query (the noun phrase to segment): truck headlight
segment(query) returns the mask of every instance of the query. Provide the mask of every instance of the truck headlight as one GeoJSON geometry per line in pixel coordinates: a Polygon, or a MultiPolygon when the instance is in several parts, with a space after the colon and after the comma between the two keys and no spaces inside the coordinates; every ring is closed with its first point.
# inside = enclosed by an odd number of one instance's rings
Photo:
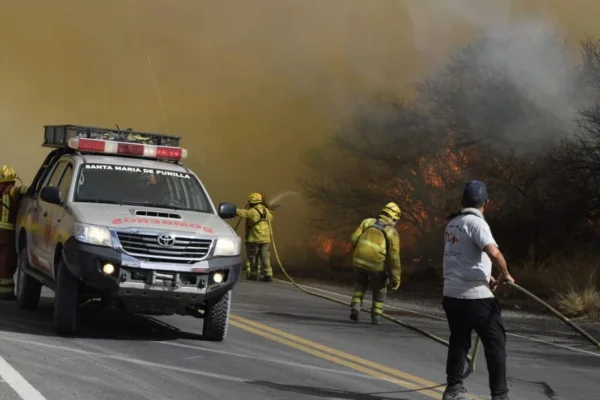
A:
{"type": "Polygon", "coordinates": [[[75,223],[74,227],[75,231],[75,238],[80,242],[95,245],[109,247],[113,247],[113,241],[110,232],[106,227],[100,226],[83,224],[79,223],[75,223]]]}
{"type": "Polygon", "coordinates": [[[232,237],[228,238],[221,238],[217,239],[216,245],[215,247],[214,256],[237,256],[241,254],[241,238],[237,237],[232,237]]]}

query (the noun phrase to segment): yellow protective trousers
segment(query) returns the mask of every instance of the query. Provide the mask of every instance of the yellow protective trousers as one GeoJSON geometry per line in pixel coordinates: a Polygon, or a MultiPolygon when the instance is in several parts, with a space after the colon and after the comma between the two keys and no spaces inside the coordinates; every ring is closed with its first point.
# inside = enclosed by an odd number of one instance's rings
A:
{"type": "Polygon", "coordinates": [[[270,243],[256,243],[246,242],[246,249],[248,262],[248,266],[254,271],[261,276],[267,276],[272,277],[273,273],[270,261],[270,243]],[[259,263],[262,270],[261,272],[259,269],[259,263]]]}
{"type": "Polygon", "coordinates": [[[370,283],[373,296],[372,301],[371,313],[374,315],[379,315],[383,313],[385,299],[387,292],[387,285],[388,275],[386,271],[375,272],[366,270],[361,268],[354,267],[354,290],[351,302],[352,306],[357,305],[362,306],[363,300],[370,283]]]}

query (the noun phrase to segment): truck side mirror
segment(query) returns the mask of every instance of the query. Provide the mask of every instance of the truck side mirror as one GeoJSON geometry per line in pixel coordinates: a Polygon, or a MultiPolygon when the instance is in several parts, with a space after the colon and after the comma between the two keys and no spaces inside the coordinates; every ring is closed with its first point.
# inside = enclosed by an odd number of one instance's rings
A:
{"type": "Polygon", "coordinates": [[[56,187],[51,186],[47,186],[42,189],[41,194],[40,196],[43,201],[49,203],[59,205],[62,203],[60,189],[56,187]]]}
{"type": "Polygon", "coordinates": [[[221,218],[225,219],[229,219],[233,218],[238,215],[237,214],[237,207],[235,204],[231,203],[224,202],[219,204],[219,209],[218,213],[221,218]]]}

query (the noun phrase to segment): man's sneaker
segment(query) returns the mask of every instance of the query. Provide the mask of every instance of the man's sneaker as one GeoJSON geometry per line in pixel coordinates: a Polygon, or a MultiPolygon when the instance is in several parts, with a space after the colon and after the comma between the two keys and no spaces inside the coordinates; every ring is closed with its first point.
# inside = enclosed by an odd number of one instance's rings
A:
{"type": "Polygon", "coordinates": [[[467,393],[467,389],[462,386],[458,387],[447,387],[443,395],[443,396],[442,400],[471,400],[471,398],[467,393]]]}
{"type": "Polygon", "coordinates": [[[373,314],[371,318],[372,319],[371,323],[374,325],[379,325],[381,322],[381,316],[377,314],[373,314]]]}
{"type": "Polygon", "coordinates": [[[360,307],[357,303],[356,305],[352,305],[351,313],[350,315],[350,319],[354,321],[359,321],[360,307]]]}
{"type": "Polygon", "coordinates": [[[510,400],[508,396],[508,394],[502,394],[504,395],[493,396],[492,399],[493,400],[510,400]]]}

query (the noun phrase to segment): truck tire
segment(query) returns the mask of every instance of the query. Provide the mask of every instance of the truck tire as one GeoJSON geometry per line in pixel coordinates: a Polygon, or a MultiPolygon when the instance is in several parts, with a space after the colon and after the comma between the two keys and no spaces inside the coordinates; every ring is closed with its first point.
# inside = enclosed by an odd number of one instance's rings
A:
{"type": "Polygon", "coordinates": [[[54,310],[54,320],[55,330],[58,334],[65,335],[71,334],[76,331],[77,323],[77,317],[79,305],[79,281],[67,268],[63,260],[61,260],[58,265],[56,284],[54,310]]]}
{"type": "Polygon", "coordinates": [[[29,310],[36,310],[39,304],[42,286],[41,282],[36,279],[25,272],[29,267],[27,252],[27,248],[26,247],[20,250],[18,257],[18,264],[17,275],[16,290],[17,304],[19,308],[29,310]]]}
{"type": "Polygon", "coordinates": [[[203,327],[203,338],[212,341],[223,341],[227,334],[231,303],[231,291],[229,291],[215,302],[208,303],[205,308],[203,327]]]}

